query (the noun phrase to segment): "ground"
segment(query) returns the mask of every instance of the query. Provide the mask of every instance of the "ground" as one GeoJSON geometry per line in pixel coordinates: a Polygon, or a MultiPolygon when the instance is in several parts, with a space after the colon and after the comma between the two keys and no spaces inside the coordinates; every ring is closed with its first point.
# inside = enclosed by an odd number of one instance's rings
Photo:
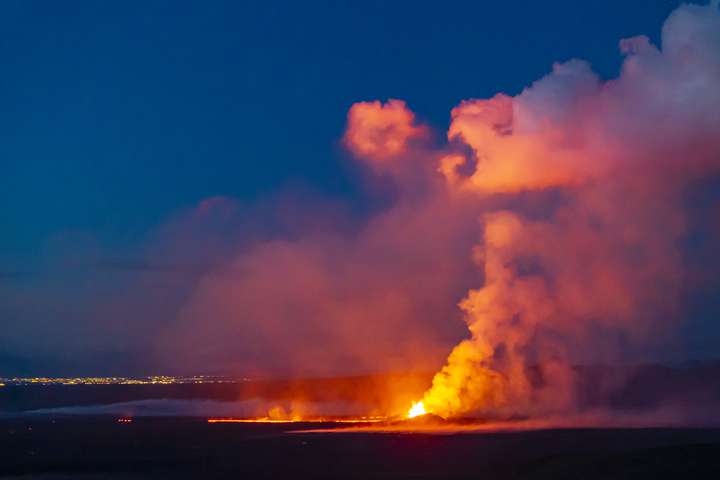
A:
{"type": "Polygon", "coordinates": [[[209,424],[203,419],[169,417],[161,418],[136,418],[130,423],[119,423],[115,417],[24,417],[0,418],[0,476],[7,478],[60,479],[225,478],[421,478],[545,479],[582,478],[720,478],[720,429],[575,429],[441,435],[397,433],[302,433],[318,425],[291,424],[209,424]]]}

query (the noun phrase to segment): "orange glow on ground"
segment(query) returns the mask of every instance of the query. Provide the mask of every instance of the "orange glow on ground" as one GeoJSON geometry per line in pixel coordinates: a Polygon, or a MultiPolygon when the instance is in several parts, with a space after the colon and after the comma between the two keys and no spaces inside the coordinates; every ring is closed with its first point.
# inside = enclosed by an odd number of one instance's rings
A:
{"type": "Polygon", "coordinates": [[[283,424],[296,423],[351,423],[355,424],[362,423],[371,423],[388,422],[390,418],[382,416],[369,416],[367,417],[348,418],[328,417],[294,418],[290,419],[274,419],[266,417],[258,418],[210,418],[206,421],[209,423],[277,423],[283,424]]]}

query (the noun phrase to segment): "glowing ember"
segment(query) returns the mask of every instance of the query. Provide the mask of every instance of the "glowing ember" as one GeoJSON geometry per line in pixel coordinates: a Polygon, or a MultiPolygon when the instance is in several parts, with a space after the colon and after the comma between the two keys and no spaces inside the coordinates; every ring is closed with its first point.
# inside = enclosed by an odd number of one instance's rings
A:
{"type": "Polygon", "coordinates": [[[414,402],[409,410],[406,417],[411,419],[420,416],[424,415],[428,413],[425,409],[423,402],[419,401],[420,402],[414,402]]]}

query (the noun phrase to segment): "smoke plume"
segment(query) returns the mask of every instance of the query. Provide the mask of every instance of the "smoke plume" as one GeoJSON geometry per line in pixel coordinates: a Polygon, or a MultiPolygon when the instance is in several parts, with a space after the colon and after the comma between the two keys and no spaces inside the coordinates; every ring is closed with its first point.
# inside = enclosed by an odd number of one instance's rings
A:
{"type": "Polygon", "coordinates": [[[482,287],[471,290],[460,304],[472,337],[456,346],[424,397],[426,410],[445,416],[479,413],[533,414],[565,411],[575,405],[572,362],[641,359],[640,353],[659,347],[682,319],[681,300],[685,273],[680,245],[688,232],[684,196],[696,181],[716,174],[720,168],[720,27],[718,6],[681,6],[667,20],[662,31],[662,49],[651,44],[645,36],[622,40],[619,47],[626,57],[619,78],[603,82],[584,61],[574,60],[553,66],[552,72],[512,98],[501,93],[489,100],[467,100],[453,110],[448,139],[470,146],[470,156],[446,156],[439,165],[450,189],[475,196],[479,203],[501,195],[508,204],[511,197],[518,197],[512,208],[487,209],[480,218],[484,234],[474,256],[485,277],[482,287]],[[541,217],[530,212],[537,198],[520,193],[552,191],[557,195],[541,217]],[[460,166],[468,167],[465,174],[457,173],[460,166]]]}

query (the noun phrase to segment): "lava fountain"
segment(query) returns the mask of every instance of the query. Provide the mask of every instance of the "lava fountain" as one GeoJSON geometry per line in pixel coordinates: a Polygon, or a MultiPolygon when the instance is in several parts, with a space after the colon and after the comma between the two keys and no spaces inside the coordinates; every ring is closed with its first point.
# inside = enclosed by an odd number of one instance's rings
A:
{"type": "Polygon", "coordinates": [[[407,416],[408,419],[412,419],[426,414],[428,413],[426,410],[422,401],[417,401],[419,402],[414,402],[408,411],[407,416]]]}

